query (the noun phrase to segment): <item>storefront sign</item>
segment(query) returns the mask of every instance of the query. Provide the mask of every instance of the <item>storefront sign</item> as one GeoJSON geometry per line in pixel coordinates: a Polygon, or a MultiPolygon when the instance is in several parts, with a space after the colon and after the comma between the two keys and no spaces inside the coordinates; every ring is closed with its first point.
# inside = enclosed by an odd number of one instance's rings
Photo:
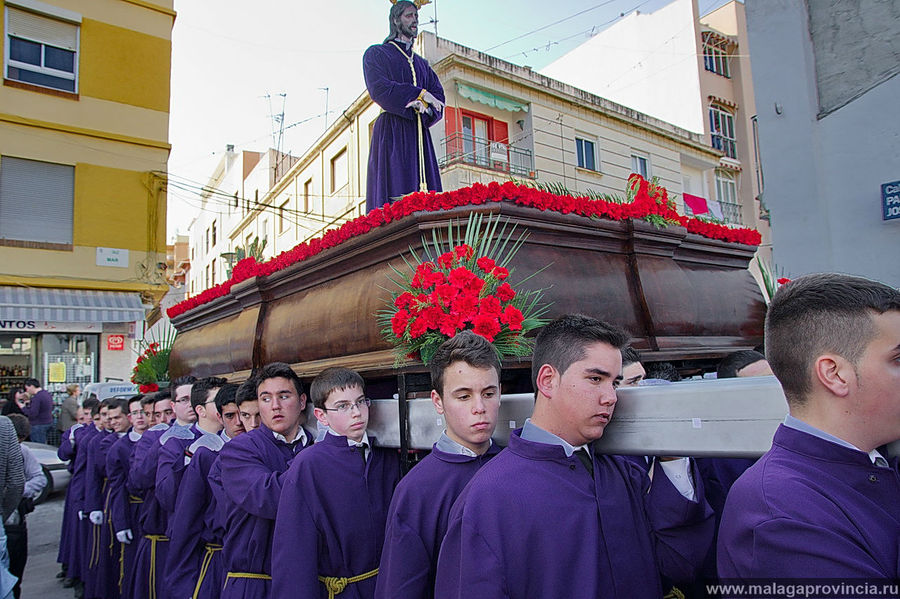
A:
{"type": "Polygon", "coordinates": [[[105,266],[127,268],[129,265],[129,250],[123,249],[96,247],[96,262],[97,266],[105,266]]]}
{"type": "Polygon", "coordinates": [[[112,334],[107,337],[107,349],[110,351],[120,351],[124,350],[125,344],[125,336],[120,334],[112,334]]]}
{"type": "Polygon", "coordinates": [[[23,333],[63,332],[70,333],[100,333],[102,330],[102,323],[75,323],[9,319],[5,319],[0,312],[0,332],[23,333]]]}
{"type": "Polygon", "coordinates": [[[900,181],[886,183],[881,185],[882,193],[883,215],[883,220],[888,220],[900,218],[900,181]]]}

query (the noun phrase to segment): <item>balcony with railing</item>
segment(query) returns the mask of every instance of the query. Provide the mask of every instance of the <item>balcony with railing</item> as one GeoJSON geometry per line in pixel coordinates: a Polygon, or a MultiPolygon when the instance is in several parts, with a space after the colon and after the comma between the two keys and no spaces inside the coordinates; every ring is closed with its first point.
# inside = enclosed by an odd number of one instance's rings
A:
{"type": "Polygon", "coordinates": [[[493,141],[483,138],[475,137],[465,133],[458,132],[450,135],[441,140],[441,148],[439,166],[442,169],[458,164],[471,165],[517,177],[534,177],[534,163],[532,151],[505,143],[493,141]]]}
{"type": "Polygon", "coordinates": [[[712,147],[723,152],[725,156],[733,159],[737,159],[736,144],[736,140],[715,132],[711,132],[712,147]]]}

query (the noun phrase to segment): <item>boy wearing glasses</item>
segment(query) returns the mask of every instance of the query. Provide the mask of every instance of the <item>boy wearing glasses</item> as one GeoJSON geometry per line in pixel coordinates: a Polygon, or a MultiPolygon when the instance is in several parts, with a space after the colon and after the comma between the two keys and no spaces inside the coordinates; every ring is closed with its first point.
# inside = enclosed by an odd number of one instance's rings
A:
{"type": "Polygon", "coordinates": [[[384,536],[384,527],[391,496],[399,478],[399,458],[396,451],[377,447],[374,439],[367,435],[370,399],[366,398],[364,381],[357,372],[344,368],[329,368],[320,373],[311,385],[315,416],[328,430],[324,438],[295,459],[284,479],[277,515],[273,548],[273,597],[287,597],[299,591],[303,595],[333,596],[342,592],[346,598],[373,598],[384,536]]]}
{"type": "Polygon", "coordinates": [[[375,596],[386,599],[397,597],[424,599],[432,597],[439,550],[446,531],[451,507],[459,494],[475,473],[501,449],[490,441],[497,422],[500,403],[500,363],[496,350],[486,339],[470,331],[463,331],[439,346],[431,362],[432,398],[436,411],[444,417],[446,429],[434,446],[432,452],[413,468],[398,485],[390,506],[375,596]]]}

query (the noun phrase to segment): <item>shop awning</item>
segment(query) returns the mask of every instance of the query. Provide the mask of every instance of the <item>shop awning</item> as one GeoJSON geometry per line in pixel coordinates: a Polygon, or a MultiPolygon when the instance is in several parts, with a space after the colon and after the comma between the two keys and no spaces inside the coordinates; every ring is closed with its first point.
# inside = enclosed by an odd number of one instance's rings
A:
{"type": "Polygon", "coordinates": [[[50,321],[57,322],[128,322],[143,321],[145,317],[145,309],[138,293],[86,290],[33,288],[0,286],[0,320],[50,321]]]}
{"type": "Polygon", "coordinates": [[[519,111],[528,112],[528,105],[524,103],[472,86],[462,83],[457,83],[459,94],[464,98],[506,111],[515,112],[519,111]]]}

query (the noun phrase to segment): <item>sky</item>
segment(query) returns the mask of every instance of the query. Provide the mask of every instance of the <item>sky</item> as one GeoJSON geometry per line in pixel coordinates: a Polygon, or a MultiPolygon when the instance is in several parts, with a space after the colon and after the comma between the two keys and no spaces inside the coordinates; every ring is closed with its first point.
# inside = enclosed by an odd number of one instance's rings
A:
{"type": "MultiPolygon", "coordinates": [[[[326,2],[307,0],[176,0],[171,82],[169,175],[181,181],[190,181],[200,188],[208,179],[229,143],[237,150],[263,150],[274,145],[272,115],[285,114],[282,150],[300,156],[326,128],[326,105],[329,124],[364,91],[361,58],[367,46],[381,42],[387,34],[390,0],[349,0],[326,2]]],[[[568,0],[554,3],[543,0],[488,2],[481,0],[436,0],[420,9],[419,27],[461,44],[518,64],[540,69],[636,9],[651,13],[671,0],[568,0]]],[[[191,221],[200,211],[200,193],[169,189],[167,235],[186,234],[191,221]]],[[[701,15],[729,0],[698,0],[701,15]]]]}

